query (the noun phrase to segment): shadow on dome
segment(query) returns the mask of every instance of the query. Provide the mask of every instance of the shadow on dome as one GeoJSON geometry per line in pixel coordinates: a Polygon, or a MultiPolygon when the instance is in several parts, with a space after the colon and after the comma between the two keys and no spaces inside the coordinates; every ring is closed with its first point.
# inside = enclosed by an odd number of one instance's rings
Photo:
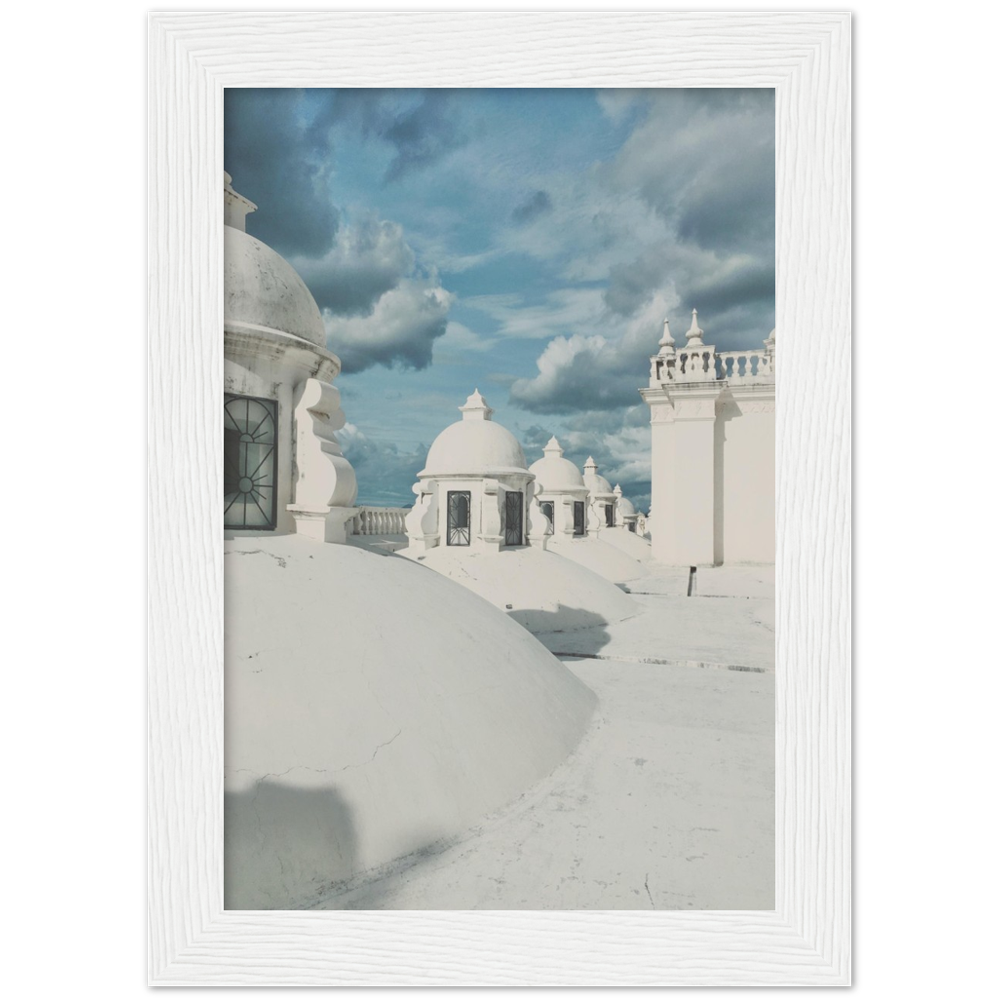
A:
{"type": "Polygon", "coordinates": [[[508,612],[509,616],[533,633],[554,633],[588,631],[588,639],[592,641],[592,647],[587,650],[595,653],[610,642],[610,636],[606,629],[608,623],[599,615],[585,609],[572,607],[559,604],[554,611],[526,609],[508,612]]]}
{"type": "MultiPolygon", "coordinates": [[[[325,880],[339,882],[355,876],[357,863],[357,837],[351,809],[336,787],[299,788],[286,785],[268,776],[245,790],[225,792],[224,817],[224,909],[288,909],[291,901],[310,894],[298,879],[298,872],[323,872],[325,880]],[[285,876],[296,883],[293,893],[285,876]]],[[[325,887],[315,880],[311,892],[318,897],[325,887]]]]}

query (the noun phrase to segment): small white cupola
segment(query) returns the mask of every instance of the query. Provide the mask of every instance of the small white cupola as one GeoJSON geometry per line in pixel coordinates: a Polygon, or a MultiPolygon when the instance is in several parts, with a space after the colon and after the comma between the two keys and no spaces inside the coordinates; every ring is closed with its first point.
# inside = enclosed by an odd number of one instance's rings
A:
{"type": "Polygon", "coordinates": [[[527,544],[543,544],[548,525],[532,511],[534,475],[528,470],[523,448],[511,432],[493,420],[493,411],[477,388],[459,408],[463,418],[443,430],[429,448],[426,464],[413,488],[417,500],[405,522],[411,550],[418,553],[442,544],[459,549],[498,551],[527,544]]]}
{"type": "MultiPolygon", "coordinates": [[[[535,475],[535,493],[541,512],[552,526],[555,541],[560,541],[584,536],[588,529],[589,492],[578,467],[564,456],[564,452],[557,439],[553,436],[543,449],[543,457],[531,465],[529,470],[535,475]]],[[[597,525],[589,525],[594,530],[597,525]]]]}

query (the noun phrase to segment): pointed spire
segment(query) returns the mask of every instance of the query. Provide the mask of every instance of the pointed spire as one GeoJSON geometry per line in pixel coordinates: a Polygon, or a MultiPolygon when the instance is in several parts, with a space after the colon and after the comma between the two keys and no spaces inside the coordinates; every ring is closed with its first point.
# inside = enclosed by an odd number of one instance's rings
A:
{"type": "Polygon", "coordinates": [[[621,489],[620,484],[616,484],[613,491],[617,498],[621,498],[623,494],[621,489]]]}
{"type": "Polygon", "coordinates": [[[698,325],[697,318],[697,309],[692,309],[692,317],[691,326],[686,334],[687,342],[686,347],[703,347],[704,343],[702,339],[704,332],[698,325]]]}
{"type": "Polygon", "coordinates": [[[584,467],[585,471],[592,471],[596,473],[598,467],[593,457],[591,455],[587,460],[584,467]]]}
{"type": "Polygon", "coordinates": [[[564,452],[555,436],[552,436],[549,441],[543,449],[543,453],[547,456],[551,455],[562,456],[564,452]]]}
{"type": "Polygon", "coordinates": [[[663,333],[659,342],[659,355],[664,356],[672,355],[675,353],[674,346],[675,342],[671,335],[669,327],[669,321],[666,317],[663,322],[663,333]]]}
{"type": "Polygon", "coordinates": [[[477,388],[468,398],[465,404],[459,408],[463,415],[463,420],[490,420],[494,412],[489,406],[477,388]]]}

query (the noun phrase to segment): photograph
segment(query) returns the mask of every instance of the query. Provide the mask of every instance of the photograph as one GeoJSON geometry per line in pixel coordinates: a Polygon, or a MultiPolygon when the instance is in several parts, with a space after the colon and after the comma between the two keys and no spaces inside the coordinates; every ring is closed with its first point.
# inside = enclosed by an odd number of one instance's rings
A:
{"type": "Polygon", "coordinates": [[[223,232],[224,393],[217,398],[224,534],[224,909],[229,910],[775,911],[776,905],[776,488],[776,104],[774,87],[528,88],[225,87],[217,217],[223,232]]]}

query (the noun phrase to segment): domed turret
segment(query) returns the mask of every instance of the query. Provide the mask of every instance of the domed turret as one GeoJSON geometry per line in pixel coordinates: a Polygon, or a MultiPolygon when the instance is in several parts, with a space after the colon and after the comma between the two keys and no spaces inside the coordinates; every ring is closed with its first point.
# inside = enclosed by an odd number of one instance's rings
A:
{"type": "Polygon", "coordinates": [[[583,536],[587,529],[588,491],[580,471],[573,462],[563,457],[563,450],[554,435],[543,450],[543,458],[533,463],[529,471],[536,476],[535,491],[541,512],[551,522],[555,538],[583,536]]]}
{"type": "Polygon", "coordinates": [[[477,389],[460,408],[463,417],[440,433],[429,450],[425,468],[418,474],[421,478],[432,476],[491,476],[512,474],[527,474],[526,461],[522,447],[512,433],[492,420],[493,412],[477,389]]]}
{"type": "Polygon", "coordinates": [[[326,342],[326,332],[318,306],[302,279],[287,261],[261,241],[240,230],[227,226],[224,231],[224,323],[229,328],[262,328],[293,336],[322,348],[326,342]]]}
{"type": "Polygon", "coordinates": [[[413,487],[417,500],[406,520],[410,556],[444,544],[458,549],[491,550],[525,545],[529,541],[543,545],[547,528],[540,518],[532,519],[532,486],[535,476],[528,471],[522,447],[512,433],[492,420],[493,411],[477,389],[460,408],[463,418],[440,433],[429,450],[425,467],[418,475],[418,483],[413,487]]]}
{"type": "Polygon", "coordinates": [[[225,425],[224,524],[228,532],[301,532],[321,541],[346,541],[345,523],[353,516],[357,489],[353,471],[334,435],[345,423],[338,390],[330,384],[342,367],[338,358],[325,348],[326,336],[320,311],[310,291],[291,265],[267,245],[245,232],[246,216],[257,207],[233,189],[229,173],[224,174],[224,333],[225,425]]]}
{"type": "Polygon", "coordinates": [[[585,464],[583,479],[585,484],[593,497],[613,496],[613,491],[609,481],[598,473],[598,466],[591,455],[585,464]]]}
{"type": "Polygon", "coordinates": [[[535,475],[537,483],[536,492],[559,492],[565,490],[577,490],[584,486],[583,476],[574,463],[563,457],[564,452],[557,439],[553,435],[543,450],[544,457],[531,465],[529,471],[535,475]]]}

